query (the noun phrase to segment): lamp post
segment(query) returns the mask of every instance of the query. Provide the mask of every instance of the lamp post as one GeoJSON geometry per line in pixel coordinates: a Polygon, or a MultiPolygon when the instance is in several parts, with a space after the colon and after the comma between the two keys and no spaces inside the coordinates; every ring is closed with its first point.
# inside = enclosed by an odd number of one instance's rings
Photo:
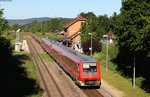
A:
{"type": "Polygon", "coordinates": [[[91,57],[92,55],[92,33],[88,33],[90,36],[91,34],[91,49],[90,47],[91,53],[91,57]]]}
{"type": "Polygon", "coordinates": [[[108,70],[108,35],[103,35],[103,37],[106,37],[106,73],[108,70]]]}

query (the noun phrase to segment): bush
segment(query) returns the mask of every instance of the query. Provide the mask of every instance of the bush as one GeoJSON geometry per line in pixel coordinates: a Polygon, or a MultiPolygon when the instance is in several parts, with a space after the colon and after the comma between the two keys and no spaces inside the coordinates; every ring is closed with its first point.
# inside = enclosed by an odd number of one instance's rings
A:
{"type": "Polygon", "coordinates": [[[145,79],[142,77],[137,77],[136,80],[136,85],[140,87],[142,87],[142,84],[145,79]]]}
{"type": "Polygon", "coordinates": [[[13,48],[12,47],[10,41],[4,38],[5,37],[0,37],[0,57],[2,61],[9,60],[7,59],[11,57],[13,48]]]}
{"type": "MultiPolygon", "coordinates": [[[[92,41],[92,54],[94,54],[96,52],[101,52],[102,48],[102,43],[100,42],[101,41],[95,38],[93,38],[92,41]]],[[[91,39],[88,40],[82,44],[83,50],[85,54],[90,55],[90,51],[89,48],[91,48],[91,39]]]]}

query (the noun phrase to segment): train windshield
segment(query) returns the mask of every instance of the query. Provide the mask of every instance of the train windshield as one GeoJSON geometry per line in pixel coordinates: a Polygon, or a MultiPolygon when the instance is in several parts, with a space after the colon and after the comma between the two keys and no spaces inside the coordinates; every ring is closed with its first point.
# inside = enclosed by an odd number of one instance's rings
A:
{"type": "Polygon", "coordinates": [[[83,63],[83,69],[84,75],[96,75],[97,74],[96,71],[97,73],[96,67],[96,63],[83,63]]]}

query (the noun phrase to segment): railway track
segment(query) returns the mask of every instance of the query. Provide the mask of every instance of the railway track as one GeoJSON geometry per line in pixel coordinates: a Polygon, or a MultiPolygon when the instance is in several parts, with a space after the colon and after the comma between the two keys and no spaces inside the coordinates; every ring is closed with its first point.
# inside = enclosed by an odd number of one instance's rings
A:
{"type": "Polygon", "coordinates": [[[83,92],[87,94],[88,97],[104,97],[101,93],[100,95],[100,91],[99,93],[96,89],[82,89],[83,92]]]}
{"type": "MultiPolygon", "coordinates": [[[[55,81],[51,73],[48,69],[46,65],[41,57],[39,53],[33,53],[33,57],[34,61],[36,64],[36,66],[38,70],[40,76],[43,83],[44,88],[47,95],[47,97],[53,97],[53,94],[55,94],[50,91],[53,90],[49,88],[52,88],[54,89],[54,86],[56,88],[55,91],[58,91],[57,94],[58,97],[65,97],[61,90],[55,81]],[[49,80],[50,83],[49,84],[45,82],[47,81],[45,80],[49,80]],[[46,76],[48,77],[45,77],[46,76]]],[[[33,42],[29,39],[30,37],[31,36],[26,36],[26,39],[31,42],[30,43],[29,46],[30,44],[30,48],[33,52],[34,51],[38,52],[33,42]]]]}
{"type": "MultiPolygon", "coordinates": [[[[51,78],[52,76],[52,80],[53,80],[55,85],[56,85],[57,88],[60,93],[61,97],[65,97],[61,91],[61,90],[55,81],[52,75],[51,76],[51,72],[47,69],[46,65],[38,53],[36,53],[35,53],[36,57],[35,55],[34,60],[36,60],[36,62],[34,63],[39,64],[37,60],[37,59],[41,60],[41,62],[48,73],[51,78]]],[[[95,89],[81,89],[87,96],[88,97],[105,97],[101,94],[99,93],[101,92],[99,92],[95,89]]],[[[50,93],[49,94],[49,90],[46,85],[47,85],[44,80],[44,78],[42,78],[43,75],[41,73],[40,75],[42,79],[45,89],[45,90],[47,93],[48,97],[52,97],[50,93]]],[[[31,37],[40,45],[41,45],[41,41],[39,40],[34,36],[32,35],[28,35],[31,37]]],[[[33,47],[31,46],[29,46],[33,48],[32,49],[37,51],[35,47],[32,42],[30,43],[34,46],[33,47]]],[[[37,66],[37,67],[40,72],[39,68],[41,67],[37,66]]]]}

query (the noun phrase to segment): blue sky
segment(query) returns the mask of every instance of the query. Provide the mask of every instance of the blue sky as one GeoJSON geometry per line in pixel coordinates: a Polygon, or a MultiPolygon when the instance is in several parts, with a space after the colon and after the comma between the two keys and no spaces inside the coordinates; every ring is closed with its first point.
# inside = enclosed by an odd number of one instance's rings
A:
{"type": "Polygon", "coordinates": [[[80,12],[93,12],[97,15],[102,15],[106,14],[109,16],[110,16],[115,12],[119,13],[120,12],[121,4],[121,0],[12,0],[12,2],[0,2],[0,7],[5,9],[4,12],[4,17],[7,19],[22,19],[38,17],[62,17],[73,18],[77,16],[80,12]]]}

